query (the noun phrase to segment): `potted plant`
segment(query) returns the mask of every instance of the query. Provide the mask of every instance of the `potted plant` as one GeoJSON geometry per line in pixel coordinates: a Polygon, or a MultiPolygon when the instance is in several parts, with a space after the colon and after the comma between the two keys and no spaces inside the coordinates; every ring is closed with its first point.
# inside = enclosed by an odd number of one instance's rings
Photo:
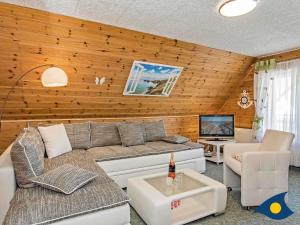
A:
{"type": "Polygon", "coordinates": [[[263,123],[263,117],[255,116],[254,120],[253,121],[253,126],[254,130],[258,130],[262,127],[263,123]]]}

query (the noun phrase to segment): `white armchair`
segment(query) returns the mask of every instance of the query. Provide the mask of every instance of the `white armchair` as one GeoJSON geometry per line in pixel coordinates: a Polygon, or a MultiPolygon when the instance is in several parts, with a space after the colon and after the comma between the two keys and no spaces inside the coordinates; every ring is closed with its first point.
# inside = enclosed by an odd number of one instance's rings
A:
{"type": "Polygon", "coordinates": [[[226,144],[224,148],[224,184],[229,188],[240,188],[241,192],[241,203],[243,207],[257,206],[267,199],[276,194],[288,191],[288,176],[290,157],[289,148],[295,136],[291,133],[272,130],[267,130],[263,139],[262,143],[242,143],[226,144]]]}

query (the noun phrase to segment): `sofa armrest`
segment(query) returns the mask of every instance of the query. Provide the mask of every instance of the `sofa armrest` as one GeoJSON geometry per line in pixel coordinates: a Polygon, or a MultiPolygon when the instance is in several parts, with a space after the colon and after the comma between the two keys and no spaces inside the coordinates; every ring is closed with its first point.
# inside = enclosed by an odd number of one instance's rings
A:
{"type": "Polygon", "coordinates": [[[232,154],[235,153],[240,153],[249,152],[258,151],[259,147],[260,147],[260,143],[233,143],[229,144],[225,144],[224,147],[224,159],[228,157],[232,157],[232,154]]]}
{"type": "Polygon", "coordinates": [[[10,156],[10,151],[11,147],[10,145],[0,157],[0,200],[1,198],[0,205],[0,223],[1,225],[3,221],[6,213],[9,207],[11,199],[13,198],[16,188],[16,182],[15,177],[14,170],[10,156]]]}
{"type": "Polygon", "coordinates": [[[261,204],[264,200],[276,194],[283,192],[288,191],[288,177],[290,157],[290,152],[286,151],[258,151],[256,152],[246,152],[242,154],[241,182],[242,201],[242,205],[247,206],[253,206],[261,204]]]}
{"type": "Polygon", "coordinates": [[[242,172],[249,172],[249,169],[258,171],[265,170],[284,169],[288,170],[289,166],[290,158],[290,152],[288,151],[255,151],[257,152],[251,151],[253,152],[245,152],[242,156],[242,169],[246,170],[242,172]]]}

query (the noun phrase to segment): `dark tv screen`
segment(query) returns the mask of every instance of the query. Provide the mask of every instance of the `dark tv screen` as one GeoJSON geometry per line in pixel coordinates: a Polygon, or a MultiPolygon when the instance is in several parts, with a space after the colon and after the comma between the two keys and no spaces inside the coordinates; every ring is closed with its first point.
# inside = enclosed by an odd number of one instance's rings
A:
{"type": "Polygon", "coordinates": [[[234,137],[234,115],[200,115],[199,117],[200,129],[200,136],[207,137],[234,137]]]}

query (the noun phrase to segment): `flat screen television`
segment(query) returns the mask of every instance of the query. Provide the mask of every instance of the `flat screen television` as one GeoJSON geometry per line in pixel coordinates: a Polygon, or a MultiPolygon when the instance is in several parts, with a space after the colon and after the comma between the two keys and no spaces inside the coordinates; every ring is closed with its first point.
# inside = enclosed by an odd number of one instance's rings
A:
{"type": "Polygon", "coordinates": [[[234,116],[233,114],[227,115],[220,115],[216,114],[214,115],[200,115],[199,118],[199,127],[200,137],[212,137],[216,139],[219,137],[234,137],[234,116]]]}

